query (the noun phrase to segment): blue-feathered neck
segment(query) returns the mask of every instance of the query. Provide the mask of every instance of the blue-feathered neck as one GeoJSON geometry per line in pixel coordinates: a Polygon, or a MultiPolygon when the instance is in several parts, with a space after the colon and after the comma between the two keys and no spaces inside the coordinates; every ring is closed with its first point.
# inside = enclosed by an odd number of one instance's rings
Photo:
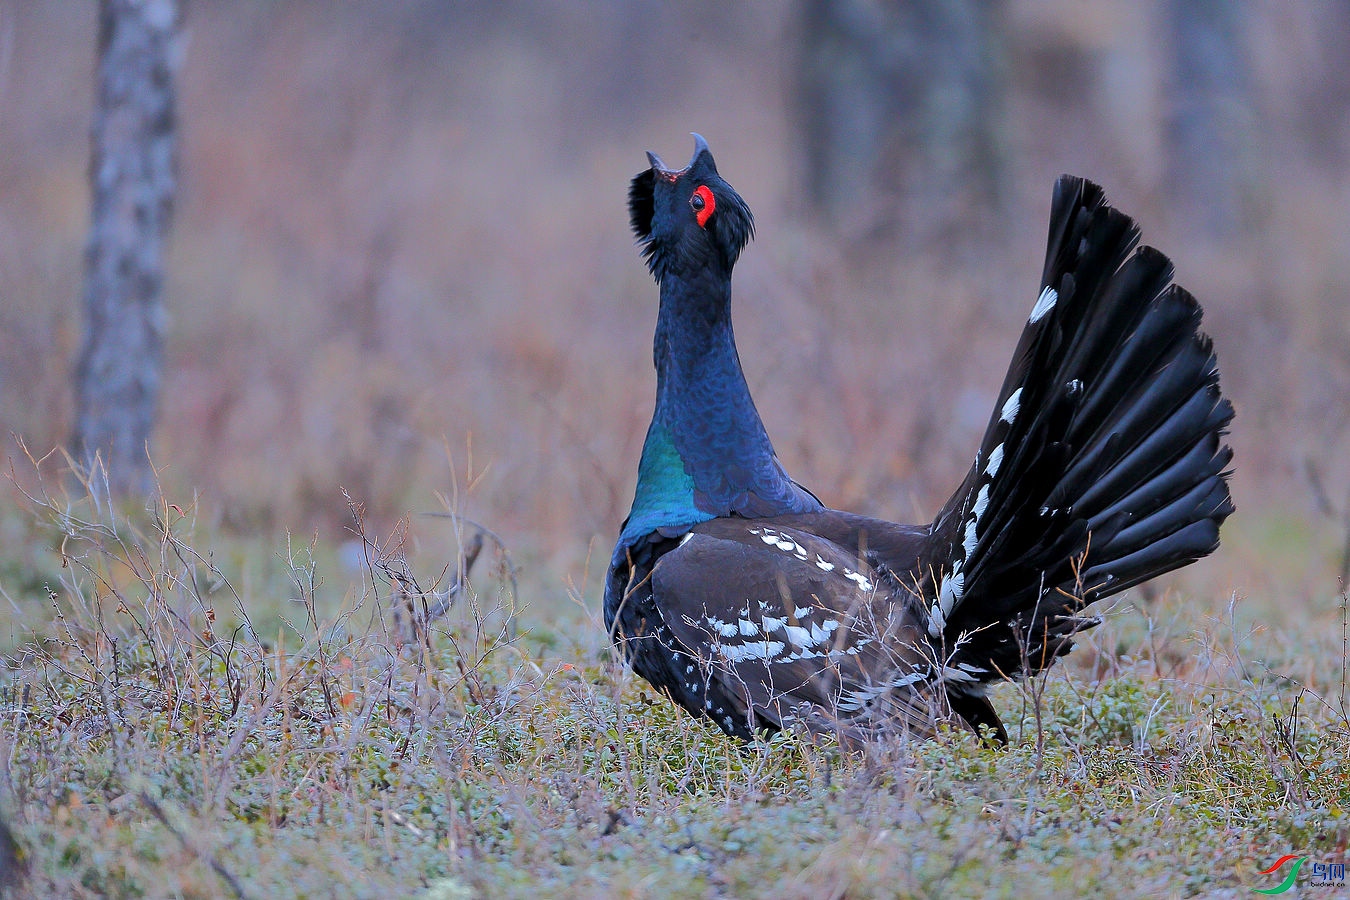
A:
{"type": "Polygon", "coordinates": [[[658,382],[655,413],[643,448],[634,503],[620,540],[630,542],[658,530],[671,535],[706,519],[731,515],[754,517],[820,509],[814,497],[792,482],[780,464],[751,397],[740,364],[731,323],[729,276],[710,267],[691,273],[668,271],[661,284],[661,304],[653,349],[658,382]]]}

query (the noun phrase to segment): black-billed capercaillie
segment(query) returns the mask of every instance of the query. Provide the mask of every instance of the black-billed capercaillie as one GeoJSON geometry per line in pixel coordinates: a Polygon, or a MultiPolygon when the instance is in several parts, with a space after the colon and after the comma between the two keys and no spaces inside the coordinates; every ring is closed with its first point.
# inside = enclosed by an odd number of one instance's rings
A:
{"type": "Polygon", "coordinates": [[[631,222],[661,293],[654,349],[657,384],[656,408],[641,454],[635,499],[614,552],[606,581],[604,613],[612,638],[634,670],[686,709],[741,737],[797,724],[852,740],[895,734],[930,735],[943,720],[988,727],[1002,741],[1007,735],[985,692],[991,683],[1038,673],[1070,649],[1075,634],[1098,623],[1085,606],[1205,556],[1217,548],[1219,526],[1233,510],[1227,482],[1231,451],[1222,440],[1233,409],[1220,392],[1216,360],[1195,299],[1172,281],[1172,264],[1160,251],[1138,245],[1138,228],[1089,181],[1065,175],[1055,185],[1043,279],[969,474],[930,524],[903,525],[828,508],[784,471],[758,414],[739,363],[730,314],[732,269],[754,230],[749,207],[719,174],[706,142],[699,136],[690,165],[671,171],[654,155],[628,192],[631,222]]]}

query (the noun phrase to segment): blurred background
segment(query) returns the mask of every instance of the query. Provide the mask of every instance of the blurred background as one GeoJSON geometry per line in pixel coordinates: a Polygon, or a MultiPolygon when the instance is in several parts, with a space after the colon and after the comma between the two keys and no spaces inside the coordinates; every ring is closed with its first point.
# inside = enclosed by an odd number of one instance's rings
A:
{"type": "MultiPolygon", "coordinates": [[[[1231,592],[1269,604],[1273,615],[1334,610],[1350,516],[1350,5],[1341,3],[1024,0],[705,2],[505,0],[495,3],[191,0],[178,61],[178,191],[166,259],[167,352],[152,451],[170,501],[191,499],[217,534],[264,538],[315,533],[331,547],[349,539],[345,487],[381,529],[454,491],[458,509],[501,534],[538,597],[561,596],[571,580],[594,606],[612,542],[628,506],[654,394],[650,347],[658,296],[627,230],[626,189],[649,149],[682,164],[698,130],[757,217],[757,236],[738,265],[734,301],[740,353],[762,414],[789,471],[831,505],[907,521],[926,521],[966,471],[1039,282],[1052,182],[1063,171],[1092,177],[1176,263],[1178,280],[1200,298],[1237,416],[1233,428],[1237,509],[1218,555],[1177,577],[1223,604],[1231,592]]],[[[15,434],[37,455],[70,441],[90,200],[89,167],[97,4],[0,0],[0,424],[7,458],[20,461],[15,434]]]]}

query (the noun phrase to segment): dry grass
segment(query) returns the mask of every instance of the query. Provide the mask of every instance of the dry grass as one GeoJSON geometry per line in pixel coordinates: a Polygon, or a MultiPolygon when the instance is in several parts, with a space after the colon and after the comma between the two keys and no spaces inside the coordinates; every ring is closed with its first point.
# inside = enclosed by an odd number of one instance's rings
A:
{"type": "Polygon", "coordinates": [[[8,656],[0,712],[7,814],[24,852],[32,896],[266,897],[669,896],[1017,896],[1149,896],[1222,895],[1268,884],[1257,872],[1287,851],[1343,861],[1350,836],[1350,723],[1347,719],[1344,615],[1288,633],[1244,631],[1224,605],[1167,596],[1143,605],[1120,604],[1075,656],[1046,680],[1001,689],[997,701],[1010,723],[1013,747],[994,751],[959,733],[852,755],[787,734],[745,746],[682,714],[616,665],[580,595],[573,625],[546,609],[520,608],[499,555],[419,640],[401,610],[406,600],[446,593],[458,579],[453,556],[435,562],[416,550],[416,523],[374,540],[354,521],[362,567],[351,585],[330,584],[319,563],[322,546],[286,541],[276,577],[245,589],[195,526],[195,507],[164,502],[130,515],[97,510],[46,481],[39,467],[19,525],[37,550],[23,575],[47,586],[50,620],[8,656]]]}

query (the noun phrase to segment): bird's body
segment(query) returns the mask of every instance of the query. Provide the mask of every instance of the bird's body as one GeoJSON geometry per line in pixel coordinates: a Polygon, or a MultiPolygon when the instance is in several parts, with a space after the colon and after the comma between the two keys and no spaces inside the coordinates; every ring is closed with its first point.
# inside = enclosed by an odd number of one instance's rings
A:
{"type": "Polygon", "coordinates": [[[1133,252],[1138,232],[1130,219],[1108,206],[1096,185],[1066,175],[1057,183],[1043,284],[969,475],[931,524],[903,525],[830,509],[789,477],[774,453],[741,371],[730,320],[731,269],[753,230],[750,210],[719,174],[700,137],[690,166],[671,172],[655,158],[630,189],[630,212],[661,294],[654,350],[658,382],[655,413],[643,448],[635,499],[611,561],[603,611],[613,639],[636,671],[682,706],[739,736],[796,723],[853,739],[903,732],[924,735],[948,718],[1007,737],[984,693],[989,682],[1039,672],[1070,648],[1073,635],[1098,621],[1080,614],[1086,604],[1205,556],[1217,546],[1219,525],[1232,509],[1224,470],[1232,455],[1220,438],[1233,410],[1219,392],[1215,360],[1194,299],[1170,282],[1171,262],[1149,247],[1133,252]]]}

